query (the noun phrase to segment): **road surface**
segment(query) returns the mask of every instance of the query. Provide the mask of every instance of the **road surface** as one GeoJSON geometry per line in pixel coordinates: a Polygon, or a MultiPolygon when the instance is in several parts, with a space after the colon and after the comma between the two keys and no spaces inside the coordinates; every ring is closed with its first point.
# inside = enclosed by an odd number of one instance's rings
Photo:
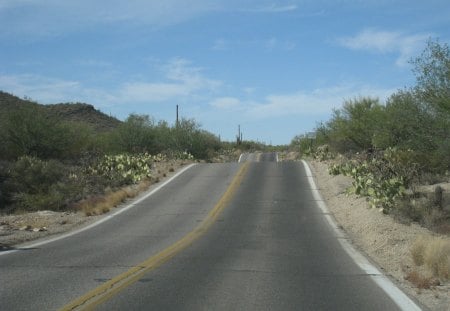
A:
{"type": "Polygon", "coordinates": [[[397,306],[373,280],[354,263],[341,246],[335,232],[326,221],[322,211],[318,208],[301,162],[276,162],[276,154],[262,154],[256,159],[252,155],[240,160],[246,163],[198,164],[187,170],[153,195],[100,225],[67,238],[46,244],[0,255],[0,310],[51,310],[94,307],[99,310],[400,310],[397,306]]]}

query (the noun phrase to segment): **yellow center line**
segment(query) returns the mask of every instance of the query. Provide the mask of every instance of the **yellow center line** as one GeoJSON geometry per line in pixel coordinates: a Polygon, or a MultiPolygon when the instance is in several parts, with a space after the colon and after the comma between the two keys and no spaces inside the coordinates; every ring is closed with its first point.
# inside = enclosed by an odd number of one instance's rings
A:
{"type": "Polygon", "coordinates": [[[100,304],[106,301],[124,289],[137,281],[141,278],[148,272],[160,266],[166,262],[191,244],[208,230],[230,201],[241,183],[248,169],[249,163],[243,164],[225,192],[218,202],[203,221],[195,229],[173,244],[151,257],[125,272],[104,283],[103,284],[74,300],[60,309],[61,311],[74,310],[92,310],[100,304]]]}

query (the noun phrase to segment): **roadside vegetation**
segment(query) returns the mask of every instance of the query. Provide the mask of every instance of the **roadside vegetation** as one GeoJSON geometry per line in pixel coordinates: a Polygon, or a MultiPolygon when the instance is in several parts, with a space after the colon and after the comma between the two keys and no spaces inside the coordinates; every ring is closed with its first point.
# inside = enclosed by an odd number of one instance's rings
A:
{"type": "Polygon", "coordinates": [[[223,142],[215,135],[202,129],[199,123],[192,119],[181,119],[174,126],[163,120],[157,121],[148,115],[130,114],[126,120],[122,122],[97,110],[91,105],[80,103],[70,103],[50,105],[41,105],[28,98],[24,99],[0,91],[0,213],[4,214],[32,212],[45,210],[58,211],[82,211],[87,215],[95,215],[105,213],[128,198],[133,197],[183,164],[194,161],[218,162],[237,161],[241,152],[263,151],[272,148],[258,142],[240,140],[236,142],[223,142]]]}
{"type": "MultiPolygon", "coordinates": [[[[327,161],[330,174],[335,175],[341,174],[352,177],[352,186],[347,192],[366,197],[370,205],[386,214],[392,215],[397,221],[407,224],[414,222],[418,223],[434,232],[446,235],[450,234],[450,53],[448,45],[431,40],[422,54],[411,62],[417,83],[412,87],[399,90],[390,96],[384,104],[378,98],[362,97],[346,100],[341,108],[334,110],[330,120],[317,126],[315,139],[300,134],[291,141],[291,148],[297,149],[305,156],[310,156],[320,161],[327,161]]],[[[421,239],[412,248],[411,252],[416,266],[428,266],[431,276],[425,277],[415,271],[407,277],[414,283],[423,288],[435,285],[438,279],[448,280],[450,268],[450,251],[448,239],[427,240],[421,239]]]]}
{"type": "Polygon", "coordinates": [[[88,214],[98,214],[107,211],[127,198],[136,195],[142,187],[158,181],[166,173],[158,171],[163,161],[169,172],[174,170],[175,166],[196,160],[211,160],[223,146],[218,137],[202,129],[195,120],[181,119],[174,127],[163,121],[157,122],[147,115],[132,114],[123,122],[98,112],[91,105],[77,104],[41,105],[28,100],[23,100],[9,94],[0,92],[0,213],[7,213],[46,210],[60,211],[67,210],[83,210],[88,214]]]}

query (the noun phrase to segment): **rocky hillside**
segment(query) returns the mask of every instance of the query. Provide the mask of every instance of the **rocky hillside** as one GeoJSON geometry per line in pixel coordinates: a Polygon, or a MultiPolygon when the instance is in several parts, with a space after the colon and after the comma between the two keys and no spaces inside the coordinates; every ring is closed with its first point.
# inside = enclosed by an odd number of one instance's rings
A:
{"type": "Polygon", "coordinates": [[[41,105],[35,102],[26,99],[22,99],[16,96],[0,91],[0,121],[10,113],[22,107],[31,106],[36,106],[48,112],[49,115],[56,116],[64,121],[77,122],[85,123],[89,125],[97,131],[107,131],[115,128],[122,122],[117,119],[107,115],[96,109],[91,105],[83,103],[63,103],[51,105],[41,105]]]}

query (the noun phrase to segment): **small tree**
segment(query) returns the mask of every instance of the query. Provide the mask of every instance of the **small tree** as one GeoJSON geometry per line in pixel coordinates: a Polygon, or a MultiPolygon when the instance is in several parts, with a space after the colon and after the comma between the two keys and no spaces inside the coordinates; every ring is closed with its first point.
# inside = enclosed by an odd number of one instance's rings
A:
{"type": "Polygon", "coordinates": [[[147,115],[130,114],[128,118],[117,128],[113,136],[115,148],[117,152],[141,153],[146,152],[153,152],[154,146],[153,146],[155,139],[152,131],[154,127],[154,121],[147,115]]]}
{"type": "Polygon", "coordinates": [[[327,139],[332,147],[336,150],[340,152],[365,150],[373,147],[372,140],[376,134],[383,116],[384,107],[380,104],[378,99],[368,98],[364,97],[352,100],[347,100],[342,108],[338,110],[334,110],[332,119],[327,123],[318,128],[321,140],[327,139]]]}
{"type": "Polygon", "coordinates": [[[450,51],[447,44],[441,44],[437,41],[433,41],[429,40],[427,47],[420,56],[413,60],[412,63],[415,67],[413,71],[415,72],[417,80],[417,85],[415,89],[420,98],[425,102],[429,104],[437,111],[450,114],[450,51]]]}
{"type": "Polygon", "coordinates": [[[8,148],[9,157],[13,158],[25,155],[35,156],[43,159],[54,158],[61,158],[71,143],[71,139],[67,139],[67,132],[58,119],[49,115],[37,106],[25,106],[15,111],[10,113],[5,126],[6,131],[4,140],[8,148]]]}

